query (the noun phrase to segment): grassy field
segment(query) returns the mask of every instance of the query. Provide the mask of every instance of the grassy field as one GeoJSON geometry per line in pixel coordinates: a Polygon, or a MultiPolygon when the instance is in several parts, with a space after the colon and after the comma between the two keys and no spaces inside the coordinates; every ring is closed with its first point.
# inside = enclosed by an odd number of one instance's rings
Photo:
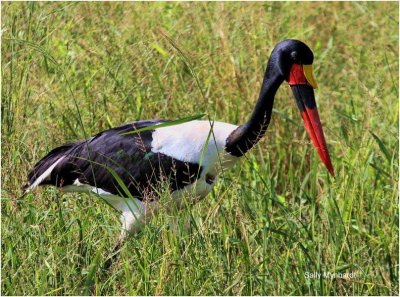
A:
{"type": "Polygon", "coordinates": [[[399,288],[399,215],[397,194],[398,174],[398,37],[399,3],[259,3],[14,3],[2,3],[1,90],[2,191],[1,210],[1,291],[3,295],[77,295],[82,294],[135,295],[397,295],[399,288]],[[108,275],[99,274],[100,266],[119,235],[118,213],[94,196],[58,193],[53,187],[40,189],[19,201],[20,188],[33,164],[54,147],[118,125],[140,119],[176,119],[205,112],[212,119],[239,124],[247,119],[256,101],[267,59],[274,45],[285,38],[297,38],[307,43],[315,53],[314,69],[319,86],[316,95],[336,175],[335,180],[329,177],[307,135],[289,87],[285,83],[278,92],[272,121],[265,139],[231,171],[222,174],[213,193],[197,204],[177,214],[162,212],[137,236],[129,240],[108,275]],[[347,273],[355,273],[353,278],[307,277],[310,273],[347,273]],[[172,216],[178,216],[179,227],[189,221],[191,228],[171,230],[172,216]]]}

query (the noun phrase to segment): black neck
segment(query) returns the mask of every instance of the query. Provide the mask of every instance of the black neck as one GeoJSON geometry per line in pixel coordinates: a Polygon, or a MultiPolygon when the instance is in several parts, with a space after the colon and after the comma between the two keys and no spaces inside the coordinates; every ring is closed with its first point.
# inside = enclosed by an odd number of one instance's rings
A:
{"type": "Polygon", "coordinates": [[[228,136],[226,144],[226,151],[235,156],[239,157],[243,155],[255,145],[265,133],[270,122],[275,95],[279,87],[283,83],[284,79],[278,71],[274,71],[274,67],[269,64],[266,71],[259,97],[250,119],[244,124],[240,126],[228,136]]]}

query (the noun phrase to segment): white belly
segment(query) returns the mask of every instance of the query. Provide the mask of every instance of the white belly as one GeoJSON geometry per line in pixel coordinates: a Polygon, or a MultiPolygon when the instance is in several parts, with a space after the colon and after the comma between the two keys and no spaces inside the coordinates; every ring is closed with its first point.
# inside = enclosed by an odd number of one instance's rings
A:
{"type": "Polygon", "coordinates": [[[189,205],[193,204],[197,202],[209,194],[212,190],[214,183],[211,184],[207,183],[204,177],[202,177],[195,182],[179,190],[173,192],[171,196],[172,196],[172,201],[177,208],[180,209],[184,207],[188,204],[189,205]]]}

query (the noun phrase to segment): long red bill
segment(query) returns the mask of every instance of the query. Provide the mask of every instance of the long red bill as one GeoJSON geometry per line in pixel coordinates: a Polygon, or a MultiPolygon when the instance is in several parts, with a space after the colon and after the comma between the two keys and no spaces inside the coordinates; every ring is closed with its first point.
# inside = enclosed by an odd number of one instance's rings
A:
{"type": "Polygon", "coordinates": [[[292,85],[291,87],[296,99],[297,104],[301,112],[301,115],[304,121],[305,127],[314,145],[317,149],[319,156],[331,175],[334,176],[334,171],[326,143],[316,104],[314,94],[312,87],[305,85],[292,85]]]}

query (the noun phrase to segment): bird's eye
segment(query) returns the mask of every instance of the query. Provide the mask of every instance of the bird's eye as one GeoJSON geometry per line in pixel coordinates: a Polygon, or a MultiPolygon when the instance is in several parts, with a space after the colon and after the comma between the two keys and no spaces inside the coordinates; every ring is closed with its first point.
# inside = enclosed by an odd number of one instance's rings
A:
{"type": "Polygon", "coordinates": [[[291,51],[291,57],[293,61],[297,62],[298,60],[298,55],[297,51],[293,51],[292,53],[291,51]]]}

